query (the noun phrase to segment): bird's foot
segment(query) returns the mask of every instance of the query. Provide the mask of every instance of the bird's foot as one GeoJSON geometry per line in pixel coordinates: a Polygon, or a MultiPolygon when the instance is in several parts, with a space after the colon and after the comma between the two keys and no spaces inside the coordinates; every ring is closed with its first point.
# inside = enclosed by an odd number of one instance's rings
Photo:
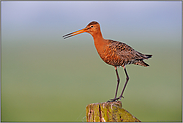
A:
{"type": "Polygon", "coordinates": [[[115,99],[111,99],[106,102],[115,102],[116,100],[116,102],[120,99],[118,98],[113,98],[115,99]]]}
{"type": "Polygon", "coordinates": [[[120,99],[125,97],[121,96],[120,97],[108,100],[107,102],[112,102],[116,101],[116,102],[120,99]]]}

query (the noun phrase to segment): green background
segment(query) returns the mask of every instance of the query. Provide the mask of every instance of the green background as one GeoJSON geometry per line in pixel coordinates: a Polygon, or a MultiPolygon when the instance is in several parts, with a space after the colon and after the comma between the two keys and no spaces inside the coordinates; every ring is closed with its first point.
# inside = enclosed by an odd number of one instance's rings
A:
{"type": "MultiPolygon", "coordinates": [[[[124,94],[125,98],[121,99],[123,107],[140,120],[148,122],[165,121],[182,121],[182,100],[181,91],[182,87],[181,80],[181,54],[182,6],[180,1],[144,2],[126,1],[86,2],[82,1],[78,2],[70,1],[66,2],[62,1],[49,2],[43,1],[39,2],[23,1],[25,2],[1,1],[1,27],[2,31],[1,44],[2,50],[1,54],[2,58],[1,62],[1,121],[58,121],[86,121],[85,112],[86,106],[91,103],[105,102],[114,97],[116,85],[116,77],[114,67],[106,64],[99,57],[94,46],[92,37],[88,34],[83,34],[64,40],[62,36],[66,34],[83,28],[94,19],[100,23],[104,38],[124,42],[140,52],[154,55],[151,59],[145,61],[151,66],[147,67],[132,65],[126,66],[130,79],[124,94]]],[[[121,80],[119,90],[120,94],[125,81],[125,74],[123,68],[118,68],[121,80]]]]}

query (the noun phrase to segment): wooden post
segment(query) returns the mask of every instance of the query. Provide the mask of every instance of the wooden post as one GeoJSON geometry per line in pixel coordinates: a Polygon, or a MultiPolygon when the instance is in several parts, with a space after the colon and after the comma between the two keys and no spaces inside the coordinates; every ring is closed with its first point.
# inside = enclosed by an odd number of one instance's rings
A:
{"type": "Polygon", "coordinates": [[[86,110],[86,118],[87,122],[142,122],[139,120],[131,114],[126,110],[122,108],[122,104],[121,101],[116,101],[118,102],[110,102],[98,103],[94,103],[87,105],[86,110]]]}

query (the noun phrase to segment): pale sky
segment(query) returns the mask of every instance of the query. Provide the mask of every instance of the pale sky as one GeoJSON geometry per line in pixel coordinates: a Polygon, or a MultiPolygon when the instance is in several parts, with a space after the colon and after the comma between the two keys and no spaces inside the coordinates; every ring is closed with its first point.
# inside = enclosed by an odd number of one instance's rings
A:
{"type": "Polygon", "coordinates": [[[2,1],[1,15],[2,31],[2,36],[9,35],[17,35],[17,33],[24,34],[37,31],[40,35],[47,31],[46,35],[52,33],[58,36],[58,34],[63,35],[70,32],[80,29],[84,27],[90,22],[94,20],[98,21],[101,25],[102,33],[103,31],[104,38],[110,38],[118,40],[128,40],[133,41],[139,37],[143,37],[145,41],[149,38],[156,42],[162,42],[174,40],[175,42],[180,41],[181,37],[181,29],[182,25],[181,14],[182,9],[181,6],[181,1],[116,1],[56,1],[2,1]],[[157,39],[161,39],[160,41],[157,39]]]}

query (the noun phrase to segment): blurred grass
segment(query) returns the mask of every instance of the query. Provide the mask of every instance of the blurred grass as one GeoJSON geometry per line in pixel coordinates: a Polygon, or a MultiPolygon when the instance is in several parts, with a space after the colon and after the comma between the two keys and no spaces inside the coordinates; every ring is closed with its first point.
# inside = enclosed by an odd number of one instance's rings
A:
{"type": "MultiPolygon", "coordinates": [[[[56,39],[53,43],[50,39],[45,39],[42,44],[38,42],[30,43],[33,40],[21,40],[26,42],[17,44],[12,42],[4,41],[2,43],[2,86],[1,117],[3,122],[7,121],[9,122],[13,121],[17,122],[24,121],[71,121],[85,121],[85,106],[91,103],[104,102],[111,98],[113,99],[116,86],[116,76],[113,67],[105,64],[99,57],[93,45],[93,42],[84,42],[84,40],[77,41],[78,38],[74,39],[71,38],[69,41],[56,39]]],[[[123,107],[135,116],[142,121],[150,122],[163,121],[182,121],[181,72],[181,49],[178,44],[174,47],[169,46],[165,47],[147,48],[146,47],[131,45],[137,50],[143,53],[148,52],[154,56],[152,58],[145,61],[151,66],[146,68],[139,66],[131,65],[127,66],[127,69],[130,79],[124,94],[125,99],[122,99],[122,103],[123,107]]],[[[119,92],[120,93],[125,81],[125,75],[123,69],[119,67],[119,71],[121,80],[119,92]]],[[[91,41],[91,36],[87,40],[91,41]]],[[[14,42],[18,42],[18,40],[14,40],[14,42]]]]}

